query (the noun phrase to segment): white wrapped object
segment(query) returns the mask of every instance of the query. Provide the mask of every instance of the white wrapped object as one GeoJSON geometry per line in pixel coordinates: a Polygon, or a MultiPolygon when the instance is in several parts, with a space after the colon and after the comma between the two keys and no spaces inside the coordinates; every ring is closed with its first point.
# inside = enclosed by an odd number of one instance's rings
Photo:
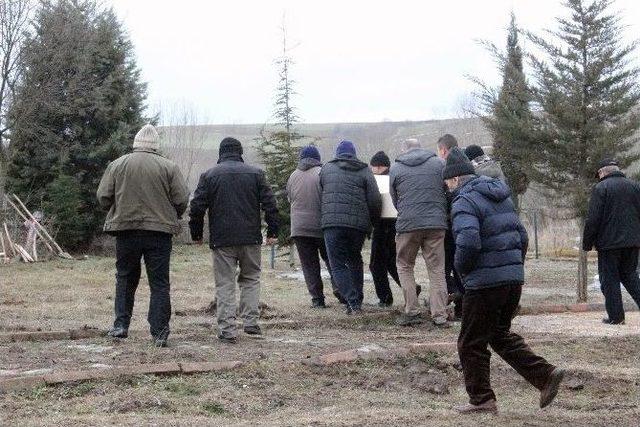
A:
{"type": "Polygon", "coordinates": [[[390,177],[387,175],[374,175],[377,182],[378,188],[382,198],[382,207],[381,218],[397,218],[397,211],[394,206],[391,198],[390,191],[390,177]]]}

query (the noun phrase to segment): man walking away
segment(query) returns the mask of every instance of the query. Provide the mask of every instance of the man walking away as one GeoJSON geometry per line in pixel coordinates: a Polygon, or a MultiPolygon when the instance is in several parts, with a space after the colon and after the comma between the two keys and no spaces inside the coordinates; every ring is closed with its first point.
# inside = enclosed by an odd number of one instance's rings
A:
{"type": "Polygon", "coordinates": [[[500,163],[489,156],[485,154],[484,150],[478,145],[470,145],[464,149],[464,153],[471,162],[477,175],[486,176],[492,178],[496,178],[506,183],[506,180],[501,167],[500,163]]]}
{"type": "Polygon", "coordinates": [[[381,208],[381,197],[373,174],[366,163],[362,162],[357,158],[354,144],[349,141],[343,141],[336,147],[336,158],[323,166],[320,175],[320,181],[322,192],[321,215],[321,224],[324,234],[329,259],[333,276],[340,293],[347,301],[347,314],[360,314],[363,297],[363,262],[361,253],[367,231],[379,220],[381,208]]]}
{"type": "Polygon", "coordinates": [[[429,300],[432,320],[435,325],[444,327],[449,326],[447,319],[447,294],[444,265],[445,263],[444,240],[447,227],[447,204],[442,176],[443,163],[434,152],[422,148],[417,140],[409,139],[403,142],[403,154],[397,158],[390,171],[390,189],[392,199],[398,211],[396,244],[397,256],[397,267],[405,301],[404,313],[398,319],[397,324],[408,326],[421,322],[414,268],[418,252],[421,251],[427,267],[430,285],[429,300]]]}
{"type": "MultiPolygon", "coordinates": [[[[450,214],[452,197],[448,190],[446,194],[448,206],[447,207],[448,217],[448,227],[445,236],[444,247],[445,245],[445,275],[449,297],[454,303],[454,317],[457,321],[461,318],[462,308],[462,301],[464,290],[459,274],[455,271],[454,266],[455,244],[453,238],[450,214]]],[[[443,161],[445,161],[451,149],[458,146],[458,141],[453,135],[445,134],[437,141],[438,155],[443,161]]]]}
{"type": "MultiPolygon", "coordinates": [[[[291,221],[291,234],[298,252],[306,284],[312,299],[312,308],[326,308],[321,275],[320,257],[324,261],[330,271],[323,235],[320,222],[321,200],[320,179],[319,174],[322,166],[320,153],[315,146],[310,145],[302,149],[300,153],[300,159],[297,169],[291,174],[286,188],[291,207],[290,213],[291,221]]],[[[339,300],[344,301],[331,279],[334,294],[339,300]]]]}
{"type": "Polygon", "coordinates": [[[540,408],[550,405],[557,393],[565,372],[533,353],[520,336],[510,331],[511,320],[520,300],[524,276],[524,261],[528,244],[528,236],[515,211],[508,186],[498,179],[475,175],[473,166],[460,149],[454,147],[449,155],[442,175],[454,196],[452,211],[454,237],[456,246],[455,267],[462,277],[466,291],[463,301],[462,325],[458,341],[458,349],[464,375],[466,389],[470,399],[469,404],[454,408],[461,413],[486,412],[497,412],[496,397],[490,385],[490,353],[487,348],[488,344],[503,359],[530,383],[540,391],[540,408]]]}
{"type": "Polygon", "coordinates": [[[605,158],[600,164],[597,174],[600,180],[592,192],[583,237],[583,250],[590,251],[594,246],[598,252],[598,272],[608,317],[603,319],[603,323],[615,325],[626,323],[620,284],[621,282],[636,303],[640,308],[640,281],[637,271],[640,242],[640,186],[628,178],[620,171],[617,161],[605,158]]]}
{"type": "Polygon", "coordinates": [[[210,238],[209,245],[212,251],[214,278],[216,288],[217,308],[218,337],[222,342],[232,344],[237,342],[236,307],[236,277],[238,266],[237,285],[240,290],[240,315],[242,319],[244,332],[251,335],[261,335],[261,330],[258,324],[261,268],[261,245],[263,241],[261,217],[261,208],[264,213],[267,230],[267,245],[275,244],[278,230],[278,213],[274,196],[262,170],[244,163],[242,145],[237,139],[226,137],[220,143],[218,164],[201,175],[196,191],[190,205],[190,227],[192,240],[201,244],[203,236],[204,214],[208,212],[210,238]]]}
{"type": "Polygon", "coordinates": [[[112,337],[126,338],[132,316],[136,290],[141,276],[141,258],[144,258],[150,289],[148,320],[154,346],[165,347],[170,330],[169,325],[171,314],[170,289],[170,258],[172,247],[172,235],[179,232],[178,220],[187,208],[189,194],[185,181],[177,165],[162,156],[159,150],[159,137],[155,127],[146,124],[135,136],[132,153],[122,156],[108,165],[97,190],[98,203],[108,211],[104,226],[104,232],[116,236],[116,269],[115,322],[107,334],[112,337]]]}
{"type": "MultiPolygon", "coordinates": [[[[391,307],[393,304],[393,296],[389,284],[389,274],[396,283],[400,286],[396,263],[396,250],[395,246],[396,230],[396,217],[386,217],[382,216],[380,220],[374,227],[372,235],[371,247],[370,268],[374,283],[376,294],[379,299],[378,307],[391,307]]],[[[379,151],[372,158],[370,162],[371,168],[374,175],[383,175],[388,177],[390,166],[390,160],[384,151],[379,151]]]]}

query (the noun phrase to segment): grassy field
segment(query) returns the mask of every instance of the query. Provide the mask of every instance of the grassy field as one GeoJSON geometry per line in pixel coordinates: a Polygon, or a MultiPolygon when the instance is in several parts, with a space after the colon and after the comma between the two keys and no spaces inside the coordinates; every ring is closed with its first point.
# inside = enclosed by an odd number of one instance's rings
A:
{"type": "MultiPolygon", "coordinates": [[[[201,311],[214,297],[209,251],[205,247],[177,246],[172,260],[172,300],[174,312],[168,349],[151,348],[145,320],[149,293],[144,278],[139,288],[130,339],[122,340],[99,338],[70,341],[0,343],[0,378],[43,372],[175,361],[244,361],[244,367],[226,373],[170,377],[143,376],[38,388],[0,395],[0,425],[259,425],[536,425],[603,425],[636,426],[640,415],[640,315],[629,312],[627,325],[613,328],[600,324],[601,313],[517,317],[513,328],[530,339],[546,339],[532,347],[553,362],[571,369],[570,381],[582,384],[582,390],[563,389],[555,404],[543,411],[536,408],[538,393],[495,357],[491,372],[501,411],[497,416],[460,418],[450,408],[466,398],[455,352],[385,360],[367,361],[324,367],[307,366],[301,362],[321,354],[368,346],[393,349],[417,342],[456,341],[459,324],[448,330],[433,329],[430,323],[407,329],[394,326],[394,312],[384,313],[370,304],[364,310],[381,314],[354,319],[345,315],[332,297],[328,310],[311,310],[303,282],[286,277],[289,272],[282,257],[273,271],[265,266],[263,290],[265,338],[257,340],[242,336],[237,346],[221,345],[215,338],[214,318],[201,311]]],[[[68,329],[86,326],[105,329],[112,323],[114,267],[111,257],[92,257],[84,261],[56,261],[34,265],[14,264],[0,267],[0,332],[68,329]]],[[[529,260],[523,305],[574,301],[575,265],[572,261],[529,260]]],[[[365,302],[376,302],[371,282],[366,283],[365,302]]],[[[398,287],[394,289],[397,310],[402,300],[398,287]]],[[[420,268],[418,281],[426,285],[426,273],[420,268]]],[[[602,297],[593,291],[592,301],[600,301],[602,297]]]]}

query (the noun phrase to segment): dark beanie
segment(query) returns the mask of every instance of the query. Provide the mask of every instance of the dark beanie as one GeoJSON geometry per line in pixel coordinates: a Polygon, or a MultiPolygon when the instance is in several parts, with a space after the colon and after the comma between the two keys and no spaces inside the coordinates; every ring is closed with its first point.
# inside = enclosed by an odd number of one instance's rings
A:
{"type": "Polygon", "coordinates": [[[225,137],[221,142],[219,148],[219,155],[221,156],[224,154],[232,154],[243,155],[243,149],[241,143],[237,139],[230,137],[225,137]]]}
{"type": "Polygon", "coordinates": [[[389,158],[384,151],[380,151],[376,153],[373,156],[370,161],[370,165],[373,166],[390,167],[391,163],[389,158]]]}
{"type": "Polygon", "coordinates": [[[464,149],[465,154],[469,160],[473,160],[485,154],[483,149],[479,146],[474,144],[469,146],[464,149]]]}
{"type": "Polygon", "coordinates": [[[300,152],[300,159],[304,159],[309,158],[314,159],[318,161],[321,161],[321,156],[316,146],[310,145],[302,148],[300,152]]]}
{"type": "Polygon", "coordinates": [[[356,156],[356,151],[355,146],[351,141],[343,140],[338,145],[336,149],[336,156],[347,155],[356,156]]]}
{"type": "Polygon", "coordinates": [[[450,151],[446,160],[446,163],[442,173],[443,179],[450,179],[458,176],[469,175],[475,175],[475,170],[473,166],[462,150],[458,147],[453,147],[450,151]]]}

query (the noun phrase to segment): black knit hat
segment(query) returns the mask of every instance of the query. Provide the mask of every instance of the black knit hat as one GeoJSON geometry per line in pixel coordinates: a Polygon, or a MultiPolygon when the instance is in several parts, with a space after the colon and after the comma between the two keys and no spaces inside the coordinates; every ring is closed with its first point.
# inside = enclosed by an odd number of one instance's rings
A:
{"type": "Polygon", "coordinates": [[[483,149],[479,146],[474,144],[465,148],[464,151],[465,154],[469,160],[473,160],[485,154],[483,149]]]}
{"type": "Polygon", "coordinates": [[[221,142],[219,148],[219,155],[221,156],[224,154],[231,153],[241,155],[243,154],[243,149],[241,143],[237,139],[230,137],[225,137],[221,142]]]}
{"type": "Polygon", "coordinates": [[[375,166],[390,167],[391,163],[389,158],[384,151],[380,151],[376,153],[375,153],[373,157],[371,158],[370,163],[371,166],[375,166]]]}
{"type": "Polygon", "coordinates": [[[453,147],[448,154],[445,166],[442,173],[443,179],[450,179],[458,176],[469,175],[475,175],[475,170],[473,166],[462,150],[458,147],[453,147]]]}

